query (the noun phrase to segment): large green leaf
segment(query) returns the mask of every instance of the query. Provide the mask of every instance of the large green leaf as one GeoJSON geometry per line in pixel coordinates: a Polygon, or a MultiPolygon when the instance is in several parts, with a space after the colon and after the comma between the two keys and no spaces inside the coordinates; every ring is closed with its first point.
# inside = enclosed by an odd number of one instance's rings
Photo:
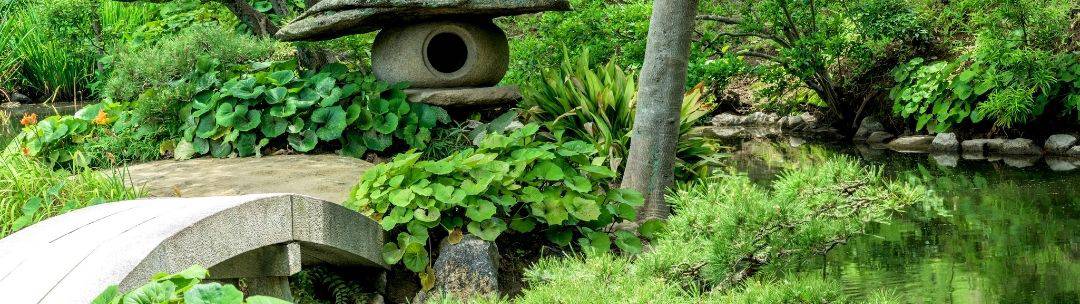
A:
{"type": "Polygon", "coordinates": [[[275,138],[285,133],[289,124],[285,119],[277,117],[268,116],[268,119],[263,119],[261,122],[260,131],[265,137],[270,138],[275,138]]]}
{"type": "Polygon", "coordinates": [[[373,130],[370,130],[364,133],[363,138],[364,144],[370,149],[376,151],[383,151],[387,148],[392,145],[392,138],[390,135],[377,132],[373,130]]]}
{"type": "Polygon", "coordinates": [[[478,199],[472,203],[472,205],[466,208],[466,216],[473,221],[477,222],[486,220],[491,219],[497,210],[495,205],[490,201],[482,199],[478,199]]]}
{"type": "Polygon", "coordinates": [[[155,304],[166,303],[175,297],[176,286],[173,282],[165,281],[163,282],[152,282],[142,286],[126,294],[121,303],[124,304],[155,304]]]}
{"type": "Polygon", "coordinates": [[[231,285],[222,285],[219,283],[211,283],[207,284],[200,284],[195,286],[191,289],[184,293],[184,300],[185,304],[243,304],[243,293],[231,285]]]}
{"type": "Polygon", "coordinates": [[[393,113],[388,113],[383,116],[383,120],[381,124],[375,126],[374,129],[380,133],[385,134],[390,134],[397,130],[399,121],[399,117],[393,113]]]}
{"type": "Polygon", "coordinates": [[[406,267],[410,270],[417,273],[422,272],[428,267],[429,258],[428,253],[423,244],[417,243],[411,243],[406,245],[402,259],[406,267]]]}
{"type": "Polygon", "coordinates": [[[289,145],[295,150],[299,152],[304,153],[312,151],[316,146],[318,142],[318,136],[314,130],[308,130],[300,134],[291,134],[288,139],[289,145]]]}
{"type": "Polygon", "coordinates": [[[312,120],[323,124],[317,131],[317,135],[321,140],[326,141],[336,140],[342,136],[342,134],[347,126],[346,121],[347,112],[339,106],[334,106],[327,108],[321,108],[315,111],[312,116],[312,120]]]}
{"type": "Polygon", "coordinates": [[[486,241],[494,242],[501,233],[506,230],[507,226],[505,222],[498,218],[492,218],[479,222],[470,222],[467,226],[468,232],[486,241]]]}

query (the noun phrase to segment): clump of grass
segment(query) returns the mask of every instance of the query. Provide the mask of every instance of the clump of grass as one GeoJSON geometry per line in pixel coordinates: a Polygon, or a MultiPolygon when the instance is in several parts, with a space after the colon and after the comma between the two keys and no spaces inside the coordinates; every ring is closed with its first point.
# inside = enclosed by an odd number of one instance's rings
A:
{"type": "Polygon", "coordinates": [[[54,171],[52,167],[30,158],[19,155],[0,155],[0,237],[4,237],[36,222],[79,208],[103,203],[137,198],[144,195],[141,191],[127,187],[122,172],[107,174],[92,171],[88,169],[58,170],[54,171]]]}

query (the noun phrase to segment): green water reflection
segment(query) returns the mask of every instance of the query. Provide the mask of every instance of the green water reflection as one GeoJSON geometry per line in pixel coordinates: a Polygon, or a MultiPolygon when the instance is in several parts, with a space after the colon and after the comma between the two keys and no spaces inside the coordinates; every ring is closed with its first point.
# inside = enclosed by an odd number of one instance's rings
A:
{"type": "MultiPolygon", "coordinates": [[[[928,184],[943,198],[946,217],[938,211],[911,209],[890,224],[875,225],[869,228],[868,234],[834,250],[822,262],[816,260],[814,270],[842,282],[848,294],[858,299],[883,289],[891,290],[910,303],[1080,303],[1080,171],[1055,172],[1043,167],[1020,169],[1005,166],[1000,163],[964,162],[954,168],[939,167],[926,156],[910,156],[887,154],[874,157],[866,162],[882,165],[894,177],[928,184]]],[[[805,145],[797,148],[774,144],[743,145],[732,162],[765,183],[780,168],[811,162],[838,153],[860,155],[844,149],[805,145]]]]}

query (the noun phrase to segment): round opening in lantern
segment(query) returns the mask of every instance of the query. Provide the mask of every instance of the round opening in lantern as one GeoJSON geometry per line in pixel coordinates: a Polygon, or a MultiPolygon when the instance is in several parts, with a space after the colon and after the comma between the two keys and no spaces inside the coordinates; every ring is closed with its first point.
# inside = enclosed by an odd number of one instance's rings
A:
{"type": "Polygon", "coordinates": [[[428,43],[426,51],[426,58],[432,68],[439,72],[448,74],[459,71],[467,62],[469,51],[465,41],[459,36],[452,33],[444,32],[433,36],[428,43]]]}

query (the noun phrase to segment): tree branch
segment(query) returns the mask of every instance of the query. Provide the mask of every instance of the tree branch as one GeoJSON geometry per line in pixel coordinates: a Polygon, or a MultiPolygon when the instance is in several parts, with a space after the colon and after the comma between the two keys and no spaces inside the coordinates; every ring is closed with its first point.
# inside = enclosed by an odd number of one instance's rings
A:
{"type": "Polygon", "coordinates": [[[715,15],[699,15],[694,18],[700,21],[713,21],[725,24],[734,25],[741,24],[742,22],[740,19],[715,15]]]}

